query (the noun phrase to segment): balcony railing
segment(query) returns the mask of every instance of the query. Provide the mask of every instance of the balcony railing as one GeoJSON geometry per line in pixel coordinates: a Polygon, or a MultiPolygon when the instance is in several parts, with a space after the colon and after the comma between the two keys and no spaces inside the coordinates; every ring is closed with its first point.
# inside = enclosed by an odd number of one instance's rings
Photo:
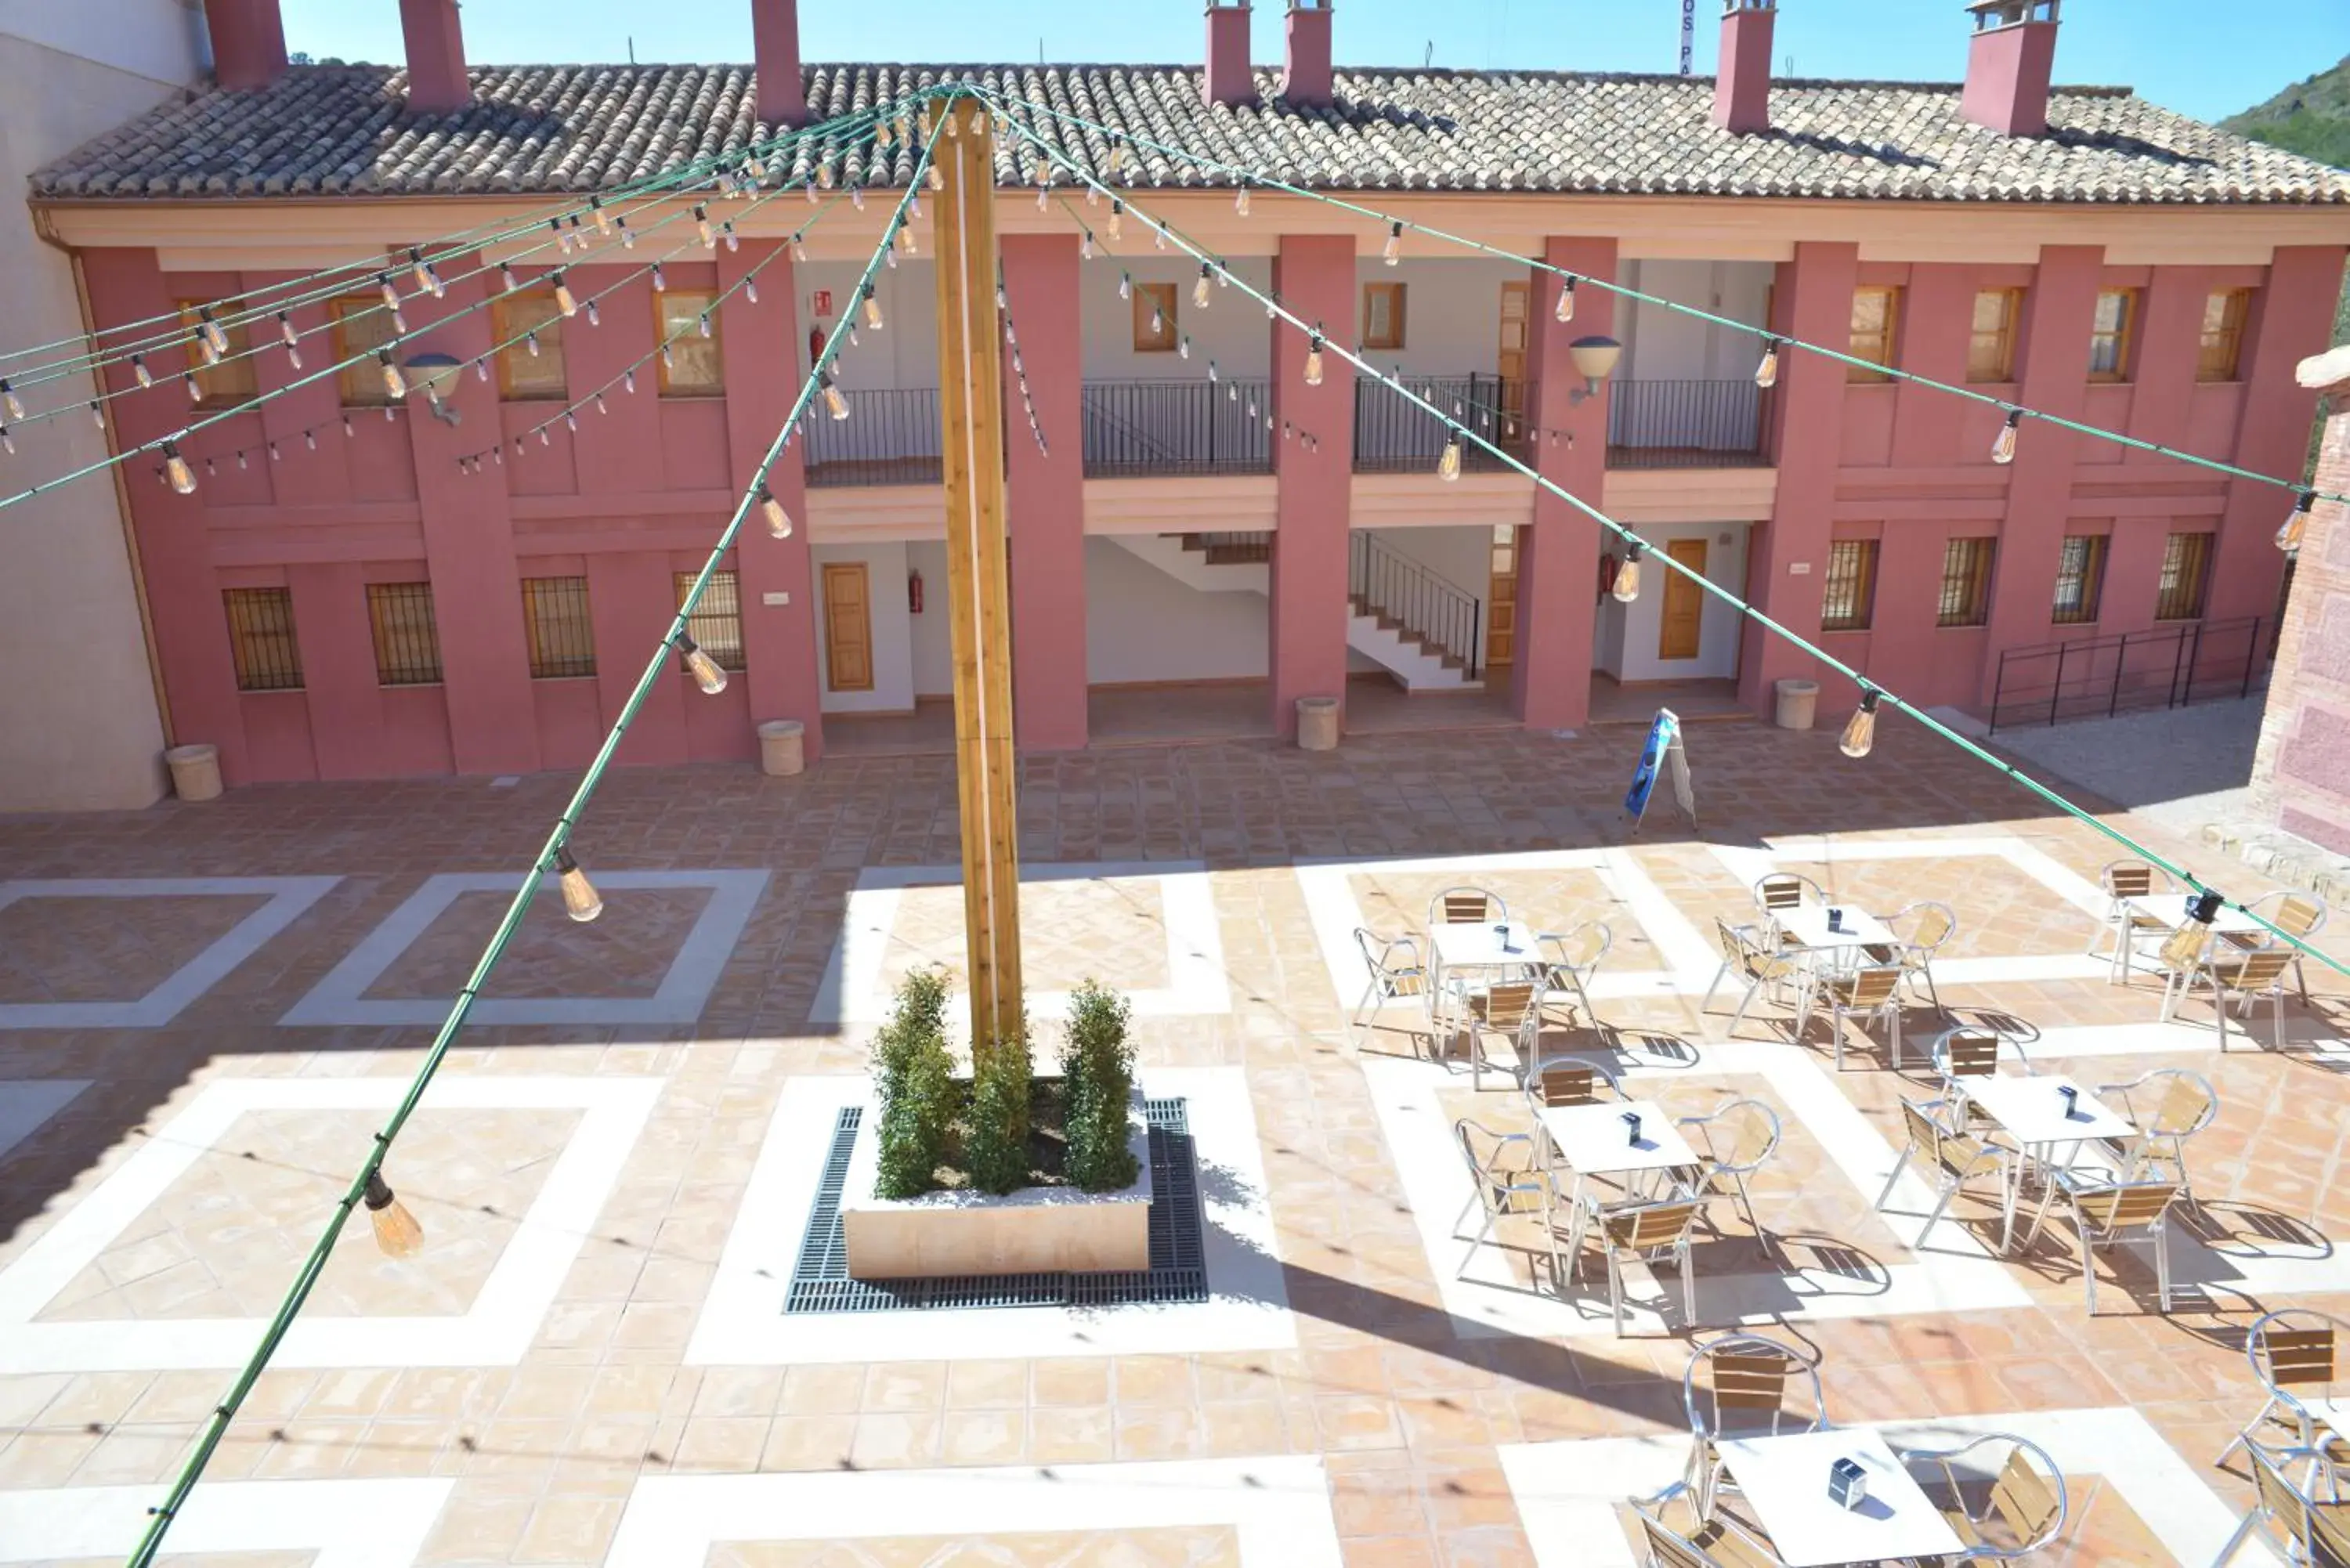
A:
{"type": "Polygon", "coordinates": [[[843,390],[851,412],[847,421],[834,421],[818,403],[806,421],[804,459],[809,486],[834,487],[938,483],[942,479],[942,426],[937,389],[843,390]]]}
{"type": "Polygon", "coordinates": [[[1263,420],[1268,384],[1262,380],[1228,380],[1213,383],[1201,379],[1180,381],[1090,382],[1082,389],[1083,470],[1088,478],[1264,473],[1271,472],[1271,443],[1263,420]]]}
{"type": "Polygon", "coordinates": [[[2056,723],[2073,719],[2111,717],[2122,712],[2246,696],[2274,651],[2273,639],[2262,638],[2263,621],[2257,617],[2160,625],[2147,630],[2003,650],[1999,660],[1990,713],[1990,729],[2056,723]]]}
{"type": "Polygon", "coordinates": [[[1607,463],[1616,468],[1767,466],[1770,461],[1763,450],[1763,393],[1750,378],[1732,380],[1617,379],[1610,387],[1607,463]]]}
{"type": "MultiPolygon", "coordinates": [[[[1447,428],[1383,379],[1357,377],[1354,424],[1354,470],[1358,472],[1434,472],[1446,443],[1447,428]]],[[[1525,382],[1476,374],[1456,377],[1402,377],[1400,386],[1511,453],[1524,459],[1530,447],[1523,416],[1532,396],[1525,382]]],[[[1466,472],[1502,472],[1509,465],[1479,445],[1464,444],[1463,467],[1466,472]]]]}

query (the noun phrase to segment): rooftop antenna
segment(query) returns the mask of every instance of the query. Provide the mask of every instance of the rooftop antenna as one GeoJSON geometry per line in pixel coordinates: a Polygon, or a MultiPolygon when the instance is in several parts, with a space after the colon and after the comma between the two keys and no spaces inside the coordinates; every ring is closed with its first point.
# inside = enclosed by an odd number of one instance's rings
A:
{"type": "Polygon", "coordinates": [[[1690,77],[1692,72],[1696,0],[1680,0],[1680,34],[1679,65],[1679,74],[1684,78],[1690,77]]]}
{"type": "Polygon", "coordinates": [[[627,38],[627,44],[629,62],[633,67],[637,62],[633,43],[633,36],[629,35],[627,38]]]}
{"type": "Polygon", "coordinates": [[[1432,67],[1433,53],[1433,43],[1431,38],[1425,44],[1423,67],[1424,70],[1432,67]]]}

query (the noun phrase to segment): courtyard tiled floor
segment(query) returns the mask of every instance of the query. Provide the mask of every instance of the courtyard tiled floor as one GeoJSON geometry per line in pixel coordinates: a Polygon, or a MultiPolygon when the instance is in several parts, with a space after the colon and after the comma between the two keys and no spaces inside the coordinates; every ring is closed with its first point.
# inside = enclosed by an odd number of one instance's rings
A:
{"type": "MultiPolygon", "coordinates": [[[[1618,821],[1631,733],[1355,737],[1327,756],[1245,741],[1029,759],[1019,804],[1039,1055],[1060,1044],[1046,996],[1092,976],[1137,994],[1141,1066],[1196,1106],[1212,1300],[1185,1308],[785,1316],[778,1308],[827,1118],[850,1102],[887,985],[916,962],[960,963],[957,822],[950,759],[839,755],[796,781],[722,767],[616,774],[576,838],[610,907],[588,928],[538,908],[487,997],[510,1010],[467,1032],[387,1168],[429,1235],[404,1263],[347,1234],[306,1317],[224,1441],[174,1546],[199,1563],[709,1563],[750,1568],[1555,1568],[1638,1560],[1614,1505],[1678,1473],[1689,1330],[1670,1271],[1633,1281],[1634,1334],[1617,1339],[1588,1273],[1561,1301],[1446,1233],[1467,1184],[1448,1138],[1453,1117],[1523,1126],[1516,1098],[1428,1063],[1408,1008],[1357,1040],[1352,926],[1418,929],[1430,894],[1455,881],[1491,885],[1540,929],[1604,919],[1616,933],[1589,1021],[1555,1019],[1544,1047],[1592,1053],[1676,1117],[1752,1096],[1782,1118],[1782,1153],[1753,1188],[1763,1238],[1724,1208],[1696,1263],[1701,1332],[1743,1324],[1819,1352],[1831,1416],[1946,1447],[1980,1429],[2035,1434],[2067,1469],[2074,1521],[2052,1563],[2209,1562],[2249,1490],[2211,1459],[2259,1405],[2241,1337],[2267,1307],[2349,1308],[2349,986],[2313,965],[2314,1005],[2287,1007],[2292,1052],[2217,1051],[2203,1003],[2158,1026],[2158,987],[2106,985],[2081,900],[2116,846],[1894,722],[1865,763],[1841,758],[1833,736],[1712,724],[1690,732],[1701,832],[1659,807],[1635,841],[1618,821]],[[2204,1211],[2173,1239],[2178,1297],[2164,1318],[2141,1251],[2100,1258],[2099,1314],[2087,1314],[2070,1235],[1999,1258],[1992,1205],[1967,1197],[1922,1241],[1923,1186],[1872,1207],[1926,1076],[1855,1034],[1838,1075],[1824,1021],[1791,1044],[1787,1013],[1759,1005],[1729,1040],[1729,991],[1701,1017],[1717,916],[1751,919],[1746,883],[1773,866],[1877,912],[1936,898],[1958,912],[1941,999],[2020,1039],[2035,1065],[2099,1085],[2178,1064],[2211,1078],[2225,1110],[2192,1149],[2204,1211]]],[[[569,779],[262,788],[133,815],[0,821],[0,1563],[119,1562],[426,1044],[569,779]]],[[[2239,897],[2266,890],[2256,874],[2119,818],[2239,897]]],[[[1941,1023],[1922,1004],[1907,1013],[1913,1064],[1941,1023]]]]}

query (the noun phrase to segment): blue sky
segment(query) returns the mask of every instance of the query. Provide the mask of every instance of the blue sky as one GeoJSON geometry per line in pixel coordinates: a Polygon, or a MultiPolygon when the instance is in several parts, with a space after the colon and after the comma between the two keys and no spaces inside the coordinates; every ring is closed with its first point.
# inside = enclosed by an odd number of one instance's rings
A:
{"type": "MultiPolygon", "coordinates": [[[[2056,66],[2059,82],[2132,85],[2158,102],[2210,119],[2232,113],[2350,54],[2350,0],[2068,0],[2056,66]]],[[[1198,61],[1204,38],[1201,0],[805,0],[803,47],[807,59],[1026,60],[1066,60],[1198,61]]],[[[1432,44],[1437,62],[1459,67],[1672,71],[1678,61],[1680,0],[1336,0],[1337,58],[1362,65],[1418,65],[1432,44]]],[[[639,60],[749,60],[749,0],[464,0],[468,54],[476,61],[625,60],[632,36],[639,60]]],[[[1778,73],[1814,76],[1953,80],[1963,75],[1968,22],[1960,0],[1783,0],[1777,33],[1778,73]]],[[[388,0],[284,0],[289,47],[320,57],[397,61],[402,55],[396,6],[388,0]]],[[[1282,0],[1256,0],[1253,56],[1262,63],[1281,58],[1282,0]]],[[[1696,0],[1696,72],[1711,74],[1719,0],[1696,0]]]]}

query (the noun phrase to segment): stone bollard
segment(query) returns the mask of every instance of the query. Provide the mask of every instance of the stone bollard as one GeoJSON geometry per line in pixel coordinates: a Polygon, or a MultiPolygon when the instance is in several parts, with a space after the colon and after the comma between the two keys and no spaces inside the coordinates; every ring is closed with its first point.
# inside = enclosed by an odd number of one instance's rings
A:
{"type": "Polygon", "coordinates": [[[794,776],[804,770],[804,725],[801,722],[785,720],[762,722],[757,727],[761,749],[762,770],[767,776],[794,776]]]}
{"type": "Polygon", "coordinates": [[[1319,752],[1336,750],[1339,740],[1339,704],[1337,699],[1329,697],[1302,697],[1296,700],[1297,744],[1300,749],[1319,752]]]}
{"type": "Polygon", "coordinates": [[[1776,704],[1774,721],[1777,727],[1787,730],[1808,731],[1814,727],[1815,707],[1820,688],[1817,681],[1794,679],[1780,679],[1775,683],[1776,704]]]}
{"type": "Polygon", "coordinates": [[[182,799],[192,802],[209,801],[224,793],[216,747],[207,744],[190,744],[168,748],[164,754],[172,777],[174,792],[182,799]]]}

